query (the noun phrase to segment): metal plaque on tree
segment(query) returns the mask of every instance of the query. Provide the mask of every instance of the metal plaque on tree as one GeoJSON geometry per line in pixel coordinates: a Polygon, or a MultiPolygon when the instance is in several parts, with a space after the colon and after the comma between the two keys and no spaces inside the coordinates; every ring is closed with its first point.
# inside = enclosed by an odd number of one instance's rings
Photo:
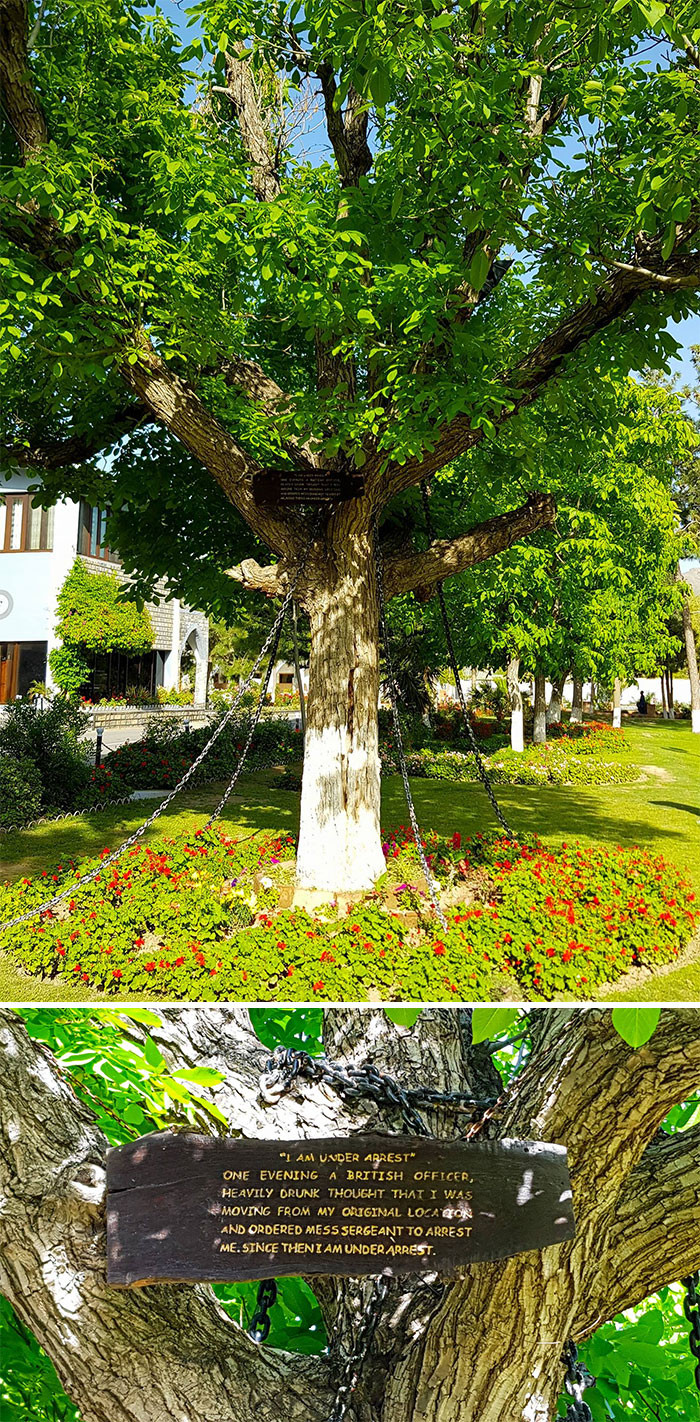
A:
{"type": "Polygon", "coordinates": [[[124,1286],[169,1281],[229,1281],[299,1273],[347,1275],[456,1270],[470,1262],[496,1259],[572,1239],[575,1227],[565,1148],[528,1141],[464,1142],[376,1134],[307,1141],[217,1139],[190,1134],[157,1133],[107,1152],[107,1213],[108,1283],[124,1286]]]}
{"type": "Polygon", "coordinates": [[[253,495],[255,503],[260,506],[312,503],[316,504],[330,502],[342,501],[361,496],[365,484],[362,475],[352,472],[310,467],[306,469],[293,468],[261,471],[253,476],[253,495]]]}

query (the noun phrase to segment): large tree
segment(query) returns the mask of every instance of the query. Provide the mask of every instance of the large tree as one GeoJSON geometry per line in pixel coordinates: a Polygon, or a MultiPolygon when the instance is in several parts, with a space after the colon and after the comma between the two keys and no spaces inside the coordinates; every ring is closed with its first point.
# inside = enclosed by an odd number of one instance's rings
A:
{"type": "MultiPolygon", "coordinates": [[[[256,471],[273,463],[362,473],[364,493],[326,510],[298,591],[310,621],[310,691],[297,872],[299,884],[321,889],[365,889],[382,870],[377,737],[378,605],[373,527],[392,499],[479,444],[556,380],[597,380],[598,370],[656,360],[668,349],[667,319],[688,313],[700,285],[698,165],[700,80],[696,4],[587,0],[573,8],[498,0],[442,6],[433,0],[294,5],[206,0],[196,6],[192,45],[185,50],[165,19],[125,0],[0,0],[0,92],[3,112],[0,253],[5,460],[41,471],[48,492],[71,491],[86,480],[82,462],[110,452],[113,506],[126,505],[136,476],[140,542],[147,561],[179,579],[184,547],[200,584],[232,527],[231,550],[240,546],[240,519],[250,540],[234,575],[248,588],[273,597],[285,591],[311,532],[309,509],[257,506],[251,485],[256,471]]],[[[461,531],[419,552],[410,544],[385,546],[387,596],[428,588],[553,521],[553,502],[544,494],[519,503],[517,491],[499,519],[461,531]]]]}
{"type": "MultiPolygon", "coordinates": [[[[700,1266],[700,1126],[666,1135],[658,1129],[672,1107],[694,1092],[700,1066],[700,1013],[665,1009],[650,1040],[635,1051],[616,1033],[609,1010],[552,1009],[532,1015],[530,1057],[516,1075],[489,1129],[493,1137],[528,1137],[567,1145],[577,1226],[573,1242],[469,1268],[462,1279],[410,1276],[394,1280],[350,1414],[358,1422],[550,1422],[563,1382],[562,1350],[566,1339],[585,1340],[605,1321],[700,1266]]],[[[313,1281],[332,1343],[330,1354],[312,1358],[259,1347],[225,1314],[208,1286],[155,1286],[129,1291],[107,1288],[105,1273],[105,1138],[86,1102],[94,1101],[109,1131],[128,1098],[128,1079],[137,1080],[147,1027],[128,1022],[120,1069],[98,1081],[80,1070],[91,1051],[65,1052],[61,1068],[43,1042],[31,1039],[17,1013],[0,1012],[0,1290],[48,1354],[84,1422],[243,1422],[284,1418],[325,1422],[346,1351],[350,1350],[369,1298],[367,1281],[333,1279],[313,1281]]],[[[372,1103],[344,1104],[326,1089],[298,1083],[274,1104],[264,1104],[258,1081],[267,1055],[241,1008],[162,1009],[160,1025],[152,1025],[148,1057],[169,1071],[212,1072],[212,1098],[220,1115],[208,1128],[253,1138],[310,1138],[377,1128],[400,1131],[400,1121],[372,1103]]],[[[488,1046],[473,1047],[467,1011],[425,1009],[412,1029],[397,1030],[383,1011],[333,1010],[325,1014],[324,1043],[328,1055],[345,1063],[368,1058],[404,1083],[494,1095],[501,1084],[488,1046]]],[[[450,1136],[464,1132],[463,1117],[441,1107],[428,1116],[434,1134],[450,1136]]]]}

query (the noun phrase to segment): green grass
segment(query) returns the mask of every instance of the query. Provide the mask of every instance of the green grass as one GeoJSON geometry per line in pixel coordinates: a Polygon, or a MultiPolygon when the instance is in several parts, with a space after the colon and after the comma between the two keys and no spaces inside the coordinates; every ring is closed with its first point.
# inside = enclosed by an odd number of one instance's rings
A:
{"type": "MultiPolygon", "coordinates": [[[[669,722],[634,722],[627,727],[632,749],[629,758],[642,767],[654,767],[640,784],[602,787],[498,787],[498,799],[514,831],[537,833],[547,842],[570,838],[626,844],[638,843],[671,859],[687,872],[700,896],[700,737],[693,736],[688,721],[669,722]]],[[[93,854],[117,844],[137,827],[153,805],[142,801],[0,838],[0,874],[8,879],[34,875],[66,858],[93,854]]],[[[465,835],[495,827],[494,816],[482,786],[415,779],[412,785],[420,826],[447,834],[457,829],[465,835]]],[[[299,799],[296,793],[269,789],[270,772],[263,772],[245,777],[224,818],[236,832],[297,830],[299,799]]],[[[149,837],[190,832],[202,824],[216,801],[218,787],[211,786],[181,796],[149,833],[149,837]]],[[[82,996],[75,988],[29,978],[17,972],[7,955],[0,955],[0,997],[4,1000],[66,1000],[82,996]]],[[[676,969],[626,997],[664,1001],[700,1001],[700,962],[676,969]]],[[[408,821],[400,777],[390,777],[383,785],[382,823],[388,829],[408,821]]]]}

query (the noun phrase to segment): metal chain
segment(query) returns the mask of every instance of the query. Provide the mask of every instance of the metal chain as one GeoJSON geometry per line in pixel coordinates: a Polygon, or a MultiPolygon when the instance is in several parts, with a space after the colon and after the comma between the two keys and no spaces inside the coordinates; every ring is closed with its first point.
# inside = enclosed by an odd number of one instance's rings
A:
{"type": "Polygon", "coordinates": [[[689,1341],[691,1352],[695,1360],[694,1371],[694,1379],[696,1387],[700,1392],[700,1270],[681,1280],[686,1293],[684,1301],[684,1310],[686,1318],[691,1326],[689,1341]]]}
{"type": "Polygon", "coordinates": [[[399,1110],[407,1127],[416,1134],[429,1137],[430,1131],[416,1107],[420,1105],[438,1105],[459,1110],[470,1108],[472,1113],[487,1111],[496,1105],[496,1097],[479,1099],[466,1092],[443,1092],[428,1088],[404,1089],[391,1075],[380,1072],[370,1061],[358,1066],[340,1067],[323,1056],[311,1057],[308,1053],[291,1048],[277,1047],[267,1062],[260,1084],[261,1095],[267,1104],[275,1104],[299,1076],[312,1083],[328,1085],[347,1101],[369,1098],[384,1106],[399,1110]]]}
{"type": "Polygon", "coordinates": [[[398,706],[398,690],[394,676],[389,639],[384,590],[382,555],[375,527],[375,552],[380,622],[384,648],[390,701],[400,769],[406,801],[418,855],[434,908],[443,930],[448,931],[447,921],[439,902],[439,887],[428,864],[423,845],[411,791],[403,743],[398,706]]]}
{"type": "Polygon", "coordinates": [[[584,1390],[587,1385],[587,1376],[578,1358],[578,1351],[574,1341],[568,1341],[561,1358],[566,1367],[565,1386],[567,1393],[574,1399],[567,1407],[565,1422],[593,1422],[593,1413],[583,1397],[584,1390]]]}
{"type": "Polygon", "coordinates": [[[256,1305],[247,1332],[254,1342],[260,1344],[266,1341],[270,1333],[271,1323],[269,1315],[269,1310],[275,1303],[277,1299],[277,1282],[273,1279],[261,1281],[257,1293],[256,1305]]]}
{"type": "MultiPolygon", "coordinates": [[[[517,842],[517,838],[508,823],[498,803],[471,724],[465,699],[447,612],[442,582],[437,584],[437,592],[450,664],[455,681],[456,690],[471,750],[479,777],[485,789],[496,818],[510,839],[517,842]]],[[[430,508],[427,481],[421,480],[421,489],[426,527],[429,539],[432,543],[434,533],[430,508]]]]}
{"type": "Polygon", "coordinates": [[[308,541],[277,616],[251,671],[240,687],[234,701],[217,726],[200,753],[187,769],[179,781],[141,826],[103,859],[97,868],[84,874],[50,899],[0,925],[0,934],[51,910],[65,898],[74,896],[78,889],[97,878],[102,872],[143,836],[146,831],[165,810],[180,791],[190,780],[229,722],[253,680],[279,632],[300,578],[306,564],[315,535],[317,524],[315,521],[308,541]]]}
{"type": "Polygon", "coordinates": [[[257,728],[264,704],[270,679],[277,657],[283,622],[283,617],[279,622],[275,637],[273,641],[267,667],[262,680],[257,704],[254,713],[250,718],[248,734],[237,764],[224,793],[206,824],[205,828],[209,829],[214,821],[219,818],[233,791],[242,770],[254,735],[257,728]]]}
{"type": "MultiPolygon", "coordinates": [[[[424,1120],[416,1109],[416,1104],[441,1105],[461,1110],[471,1106],[472,1114],[482,1110],[492,1115],[497,1103],[495,1098],[479,1099],[466,1092],[443,1092],[428,1088],[403,1089],[390,1074],[380,1072],[371,1062],[343,1068],[323,1057],[311,1057],[308,1053],[292,1048],[277,1047],[267,1061],[260,1082],[260,1093],[266,1104],[275,1104],[298,1077],[332,1087],[345,1100],[368,1098],[394,1109],[398,1108],[407,1127],[416,1134],[427,1137],[431,1134],[424,1120]]],[[[372,1282],[372,1289],[356,1334],[352,1351],[346,1358],[328,1422],[344,1422],[374,1338],[389,1289],[389,1278],[380,1274],[372,1282]]],[[[272,1281],[264,1281],[260,1286],[259,1295],[272,1281]]]]}

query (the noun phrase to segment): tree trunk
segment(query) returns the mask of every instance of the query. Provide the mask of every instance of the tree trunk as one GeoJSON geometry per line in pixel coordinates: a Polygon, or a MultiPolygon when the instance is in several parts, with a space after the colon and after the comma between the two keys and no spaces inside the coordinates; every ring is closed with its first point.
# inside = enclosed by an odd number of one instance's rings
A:
{"type": "MultiPolygon", "coordinates": [[[[692,619],[690,603],[688,596],[684,594],[682,602],[682,618],[686,657],[691,695],[691,723],[693,732],[700,734],[700,674],[698,668],[697,648],[692,619]]],[[[681,569],[679,564],[677,572],[677,580],[683,581],[681,569]]]]}
{"type": "Polygon", "coordinates": [[[573,723],[579,723],[583,721],[583,678],[574,675],[573,681],[572,704],[570,721],[573,723]]]}
{"type": "Polygon", "coordinates": [[[565,672],[553,680],[549,703],[546,714],[546,722],[547,726],[560,723],[562,715],[562,702],[564,686],[566,681],[566,677],[568,673],[565,672]]]}
{"type": "Polygon", "coordinates": [[[660,677],[662,709],[662,719],[668,719],[667,691],[665,677],[665,671],[662,671],[660,677]]]}
{"type": "MultiPolygon", "coordinates": [[[[657,1130],[670,1108],[693,1092],[700,1069],[700,1013],[663,1009],[658,1027],[643,1049],[632,1051],[615,1032],[608,1009],[546,1009],[534,1016],[531,1054],[494,1120],[495,1135],[563,1143],[568,1147],[577,1229],[572,1242],[469,1268],[461,1279],[410,1274],[394,1280],[347,1421],[368,1422],[551,1422],[563,1380],[561,1353],[566,1338],[585,1339],[604,1321],[699,1266],[700,1126],[666,1137],[657,1130]]],[[[370,1282],[329,1278],[313,1280],[332,1343],[329,1355],[311,1359],[256,1346],[222,1310],[207,1286],[151,1286],[131,1290],[108,1288],[105,1280],[104,1139],[43,1044],[31,1040],[16,1014],[0,1010],[0,1288],[50,1357],[85,1422],[249,1422],[326,1422],[345,1356],[366,1311],[370,1282]]],[[[128,1023],[126,1033],[141,1043],[149,1030],[171,1069],[206,1065],[224,1074],[212,1094],[232,1133],[250,1138],[303,1139],[372,1129],[400,1131],[400,1116],[373,1101],[343,1102],[327,1088],[299,1081],[273,1105],[262,1101],[258,1079],[268,1052],[253,1035],[246,1010],[212,1005],[206,1008],[160,1008],[160,1027],[128,1023]]],[[[327,1011],[323,1038],[327,1055],[345,1065],[369,1059],[404,1085],[495,1094],[501,1086],[488,1048],[470,1046],[468,1012],[426,1008],[413,1029],[396,1028],[381,1009],[327,1011]]],[[[431,1133],[448,1138],[462,1135],[471,1116],[444,1107],[425,1112],[431,1133]]]]}
{"type": "Polygon", "coordinates": [[[616,728],[621,728],[621,680],[617,676],[614,681],[613,698],[612,725],[616,728]]]}
{"type": "Polygon", "coordinates": [[[506,671],[506,679],[511,713],[510,728],[511,749],[516,752],[524,752],[524,727],[523,700],[520,685],[520,657],[513,657],[508,660],[506,671]]]}
{"type": "Polygon", "coordinates": [[[335,894],[351,894],[370,890],[386,867],[380,838],[380,771],[378,739],[379,661],[378,654],[379,621],[375,563],[370,532],[353,531],[343,543],[337,543],[321,565],[304,600],[310,619],[309,685],[296,882],[298,890],[335,894]]]}
{"type": "Polygon", "coordinates": [[[671,666],[667,663],[666,672],[667,694],[668,716],[670,720],[675,720],[673,679],[673,672],[671,666]]]}
{"type": "Polygon", "coordinates": [[[537,673],[534,679],[534,711],[533,744],[541,744],[546,742],[546,679],[544,674],[537,673]]]}

